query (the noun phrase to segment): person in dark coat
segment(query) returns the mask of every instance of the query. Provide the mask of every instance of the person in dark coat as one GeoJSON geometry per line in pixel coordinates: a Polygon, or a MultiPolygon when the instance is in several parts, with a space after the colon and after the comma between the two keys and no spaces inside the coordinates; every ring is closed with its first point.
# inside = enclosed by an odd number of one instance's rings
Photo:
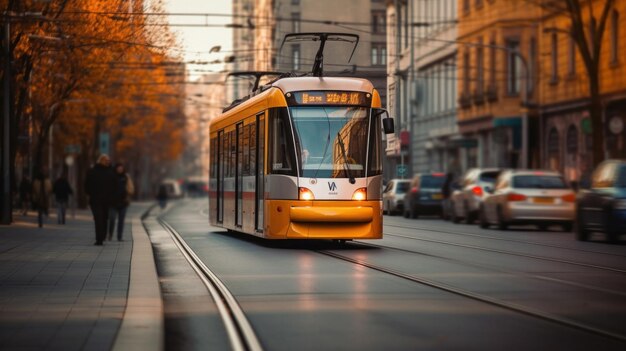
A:
{"type": "Polygon", "coordinates": [[[159,188],[157,195],[157,200],[162,211],[167,205],[167,202],[168,198],[167,189],[165,185],[160,185],[159,188]]]}
{"type": "Polygon", "coordinates": [[[20,203],[22,211],[22,215],[26,216],[28,212],[29,207],[31,206],[30,195],[32,189],[32,185],[30,180],[28,176],[24,175],[19,185],[20,203]]]}
{"type": "Polygon", "coordinates": [[[38,171],[32,185],[32,199],[38,214],[38,225],[41,229],[43,226],[43,222],[44,216],[48,217],[49,201],[50,195],[52,191],[52,186],[50,181],[47,175],[47,169],[43,169],[38,171]]]}
{"type": "Polygon", "coordinates": [[[117,184],[116,191],[113,196],[113,203],[109,210],[108,241],[112,240],[112,237],[115,226],[116,218],[117,216],[117,240],[122,242],[122,239],[124,224],[127,207],[129,206],[131,197],[134,192],[134,185],[129,175],[125,172],[124,165],[118,162],[115,166],[115,173],[117,184]]]}
{"type": "Polygon", "coordinates": [[[113,195],[117,190],[117,180],[113,170],[110,166],[110,158],[105,153],[98,158],[97,164],[88,171],[85,182],[85,193],[88,194],[90,207],[93,215],[95,224],[96,240],[95,245],[102,245],[107,233],[107,227],[108,213],[113,201],[113,195]]]}
{"type": "Polygon", "coordinates": [[[73,191],[66,177],[65,172],[53,183],[53,191],[57,205],[57,224],[65,224],[66,210],[69,200],[69,196],[73,194],[73,191]]]}

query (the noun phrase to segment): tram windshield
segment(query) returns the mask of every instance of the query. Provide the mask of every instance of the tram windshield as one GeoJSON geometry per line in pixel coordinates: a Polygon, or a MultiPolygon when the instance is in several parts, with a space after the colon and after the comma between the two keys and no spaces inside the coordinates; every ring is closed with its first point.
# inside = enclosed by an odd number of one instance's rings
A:
{"type": "Polygon", "coordinates": [[[356,178],[365,176],[368,145],[369,109],[362,107],[291,107],[290,110],[293,123],[297,149],[299,154],[300,176],[315,178],[356,178]]]}

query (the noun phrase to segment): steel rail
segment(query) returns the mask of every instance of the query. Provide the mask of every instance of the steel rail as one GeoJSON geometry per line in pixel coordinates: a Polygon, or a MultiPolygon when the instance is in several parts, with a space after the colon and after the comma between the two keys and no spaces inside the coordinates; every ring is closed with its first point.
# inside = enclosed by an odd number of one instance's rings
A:
{"type": "Polygon", "coordinates": [[[615,253],[605,252],[601,251],[580,249],[560,246],[556,245],[548,244],[532,241],[527,241],[516,239],[504,238],[500,238],[487,235],[483,235],[475,233],[465,232],[454,232],[456,231],[437,229],[436,227],[420,226],[411,227],[394,224],[385,223],[385,226],[392,227],[407,229],[415,229],[455,235],[462,236],[466,236],[489,239],[500,241],[505,241],[525,244],[539,246],[551,247],[566,250],[607,255],[623,257],[626,257],[626,255],[615,253]]]}
{"type": "Polygon", "coordinates": [[[169,232],[178,248],[205,285],[216,305],[223,321],[233,350],[238,351],[262,351],[263,349],[252,327],[235,298],[221,281],[202,261],[188,245],[177,231],[168,223],[160,217],[157,217],[159,224],[169,232]]]}
{"type": "Polygon", "coordinates": [[[527,254],[511,251],[481,247],[475,245],[463,244],[446,241],[431,239],[419,238],[398,234],[384,233],[384,236],[392,236],[405,238],[413,240],[429,242],[447,245],[467,248],[516,256],[560,263],[579,266],[596,269],[609,271],[626,274],[626,270],[622,269],[585,263],[572,261],[568,260],[527,254]]]}
{"type": "Polygon", "coordinates": [[[601,336],[622,341],[626,341],[626,335],[604,330],[564,318],[540,311],[535,309],[504,301],[480,294],[475,293],[445,284],[436,282],[425,278],[407,274],[365,262],[364,260],[355,259],[332,252],[324,250],[314,250],[315,252],[344,261],[352,263],[374,270],[434,288],[502,308],[506,309],[553,323],[601,336]]]}

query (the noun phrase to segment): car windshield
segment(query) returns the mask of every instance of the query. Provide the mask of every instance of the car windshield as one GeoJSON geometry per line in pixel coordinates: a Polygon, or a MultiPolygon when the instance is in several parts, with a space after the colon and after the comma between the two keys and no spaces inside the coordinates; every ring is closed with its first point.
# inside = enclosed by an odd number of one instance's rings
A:
{"type": "Polygon", "coordinates": [[[368,146],[368,109],[361,107],[291,107],[290,111],[294,124],[294,130],[300,155],[299,159],[301,176],[316,178],[338,178],[361,177],[365,176],[366,159],[368,146]]]}
{"type": "Polygon", "coordinates": [[[410,183],[408,182],[399,182],[397,185],[396,189],[396,193],[400,194],[405,193],[409,189],[410,185],[410,183]]]}
{"type": "Polygon", "coordinates": [[[480,176],[480,181],[485,182],[491,183],[495,183],[496,180],[500,172],[496,172],[483,172],[480,176]]]}
{"type": "Polygon", "coordinates": [[[520,175],[513,177],[513,183],[512,181],[513,188],[526,189],[565,189],[568,187],[562,177],[558,176],[536,175],[520,175]]]}
{"type": "Polygon", "coordinates": [[[422,188],[437,189],[441,189],[445,181],[445,177],[443,176],[436,176],[426,175],[421,177],[420,186],[422,188]]]}

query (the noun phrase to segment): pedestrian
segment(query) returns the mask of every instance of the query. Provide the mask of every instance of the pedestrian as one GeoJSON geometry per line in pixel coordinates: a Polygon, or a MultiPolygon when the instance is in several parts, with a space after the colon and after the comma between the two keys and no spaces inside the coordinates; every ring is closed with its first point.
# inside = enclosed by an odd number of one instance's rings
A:
{"type": "Polygon", "coordinates": [[[43,216],[48,216],[49,203],[50,195],[52,190],[52,186],[50,181],[47,175],[47,171],[44,169],[38,171],[32,185],[32,200],[38,215],[38,225],[40,228],[43,227],[43,216]]]}
{"type": "Polygon", "coordinates": [[[167,189],[165,185],[160,185],[159,188],[157,195],[157,200],[162,211],[165,207],[166,207],[168,198],[167,189]]]}
{"type": "Polygon", "coordinates": [[[443,209],[443,215],[444,219],[448,219],[450,215],[451,211],[451,201],[450,196],[451,198],[452,193],[454,178],[454,173],[450,172],[446,173],[446,178],[442,186],[441,191],[443,199],[442,207],[443,209]]]}
{"type": "Polygon", "coordinates": [[[134,185],[129,175],[125,171],[123,163],[117,163],[115,166],[115,174],[117,182],[116,192],[114,193],[112,205],[109,210],[108,240],[111,241],[115,226],[116,218],[117,216],[117,240],[122,242],[124,224],[127,208],[130,204],[130,200],[134,192],[134,185]]]}
{"type": "Polygon", "coordinates": [[[73,194],[73,191],[67,179],[65,172],[63,172],[59,178],[54,182],[53,187],[53,191],[55,195],[55,199],[57,204],[57,224],[65,224],[66,212],[69,200],[69,196],[73,194]]]}
{"type": "Polygon", "coordinates": [[[110,166],[110,159],[107,154],[102,154],[98,159],[96,164],[89,170],[86,176],[84,188],[89,200],[90,207],[94,218],[96,241],[94,245],[103,245],[106,236],[108,215],[109,209],[112,203],[112,194],[116,193],[117,181],[114,172],[110,166]]]}
{"type": "Polygon", "coordinates": [[[19,186],[20,204],[22,212],[22,215],[27,216],[28,210],[31,205],[31,199],[30,194],[32,190],[32,184],[28,176],[24,175],[21,181],[19,186]]]}

